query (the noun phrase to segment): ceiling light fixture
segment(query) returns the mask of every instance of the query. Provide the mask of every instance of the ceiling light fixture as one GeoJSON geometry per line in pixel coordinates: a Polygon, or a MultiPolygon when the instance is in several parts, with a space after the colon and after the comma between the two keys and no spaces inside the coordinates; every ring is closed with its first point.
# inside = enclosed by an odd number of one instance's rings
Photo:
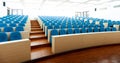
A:
{"type": "Polygon", "coordinates": [[[70,2],[81,3],[87,2],[89,0],[69,0],[70,2]]]}

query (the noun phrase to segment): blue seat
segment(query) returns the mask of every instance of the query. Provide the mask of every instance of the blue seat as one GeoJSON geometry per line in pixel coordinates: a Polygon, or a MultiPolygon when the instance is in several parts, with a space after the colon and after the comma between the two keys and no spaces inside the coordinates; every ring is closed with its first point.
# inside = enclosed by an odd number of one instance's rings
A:
{"type": "Polygon", "coordinates": [[[62,35],[66,34],[66,30],[62,29],[58,31],[60,32],[60,35],[62,35]]]}
{"type": "Polygon", "coordinates": [[[8,26],[15,27],[16,27],[16,24],[11,24],[8,26]]]}
{"type": "Polygon", "coordinates": [[[87,32],[93,32],[93,29],[91,27],[87,29],[87,32]]]}
{"type": "Polygon", "coordinates": [[[72,24],[70,24],[69,23],[68,28],[72,28],[72,24]]]}
{"type": "Polygon", "coordinates": [[[20,27],[16,27],[15,30],[16,31],[24,31],[24,28],[19,26],[20,27]]]}
{"type": "Polygon", "coordinates": [[[87,32],[86,28],[83,27],[81,30],[82,33],[86,33],[87,32]]]}
{"type": "Polygon", "coordinates": [[[0,32],[0,42],[8,41],[8,38],[6,33],[4,32],[0,32]]]}
{"type": "Polygon", "coordinates": [[[66,24],[62,25],[61,26],[62,29],[67,28],[66,24]]]}
{"type": "Polygon", "coordinates": [[[104,30],[109,31],[111,31],[111,29],[112,28],[108,27],[104,30]]]}
{"type": "Polygon", "coordinates": [[[105,31],[104,27],[100,27],[100,32],[101,32],[105,31]]]}
{"type": "Polygon", "coordinates": [[[17,26],[25,26],[25,24],[21,23],[17,26]]]}
{"type": "Polygon", "coordinates": [[[1,24],[0,22],[0,27],[6,27],[8,25],[6,24],[1,24]]]}
{"type": "Polygon", "coordinates": [[[52,42],[52,36],[57,35],[59,35],[58,31],[56,29],[52,29],[54,30],[51,30],[50,42],[51,44],[52,42]]]}
{"type": "Polygon", "coordinates": [[[97,26],[95,27],[94,27],[93,31],[95,32],[99,32],[99,30],[97,26]]]}
{"type": "Polygon", "coordinates": [[[53,29],[53,27],[54,26],[51,25],[47,26],[46,36],[48,36],[48,29],[53,29]]]}
{"type": "Polygon", "coordinates": [[[55,25],[54,28],[55,29],[59,29],[60,28],[59,25],[55,25]]]}
{"type": "Polygon", "coordinates": [[[78,28],[78,26],[77,25],[73,25],[74,28],[78,28]]]}
{"type": "Polygon", "coordinates": [[[80,33],[80,29],[79,28],[75,28],[74,31],[76,33],[80,33]]]}
{"type": "Polygon", "coordinates": [[[114,27],[113,26],[111,30],[113,31],[115,31],[118,30],[114,27]]]}
{"type": "Polygon", "coordinates": [[[13,32],[13,28],[11,27],[4,27],[4,32],[13,32]]]}
{"type": "Polygon", "coordinates": [[[19,23],[19,21],[14,21],[14,23],[19,23]]]}
{"type": "Polygon", "coordinates": [[[0,31],[1,32],[2,32],[1,28],[0,31]]]}
{"type": "Polygon", "coordinates": [[[69,29],[67,30],[68,34],[73,34],[73,30],[71,29],[69,29]]]}
{"type": "Polygon", "coordinates": [[[11,32],[10,35],[10,40],[18,40],[22,39],[21,33],[19,32],[11,32]]]}

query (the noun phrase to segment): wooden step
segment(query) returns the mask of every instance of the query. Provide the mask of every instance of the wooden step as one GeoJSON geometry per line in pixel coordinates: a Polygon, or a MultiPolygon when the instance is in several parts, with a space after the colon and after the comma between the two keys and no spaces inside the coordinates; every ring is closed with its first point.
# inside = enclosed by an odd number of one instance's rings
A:
{"type": "Polygon", "coordinates": [[[31,28],[40,28],[40,26],[31,26],[31,28]]]}
{"type": "Polygon", "coordinates": [[[31,28],[31,31],[44,31],[40,28],[31,28]]]}
{"type": "Polygon", "coordinates": [[[45,37],[45,34],[33,34],[31,35],[30,33],[30,38],[33,37],[45,37]]]}
{"type": "Polygon", "coordinates": [[[34,35],[30,36],[30,40],[38,39],[42,39],[46,38],[47,40],[47,38],[44,34],[42,35],[34,35]]]}
{"type": "Polygon", "coordinates": [[[39,26],[39,24],[37,20],[31,20],[31,26],[39,26]]]}
{"type": "Polygon", "coordinates": [[[35,35],[40,34],[45,34],[45,32],[41,31],[34,31],[30,32],[30,35],[34,35],[37,34],[35,35]]]}
{"type": "Polygon", "coordinates": [[[52,55],[52,52],[51,47],[43,47],[41,48],[36,48],[31,50],[31,60],[32,60],[44,57],[52,55]]]}
{"type": "Polygon", "coordinates": [[[31,47],[34,48],[44,46],[50,46],[50,44],[47,39],[33,39],[35,40],[31,40],[31,47]]]}

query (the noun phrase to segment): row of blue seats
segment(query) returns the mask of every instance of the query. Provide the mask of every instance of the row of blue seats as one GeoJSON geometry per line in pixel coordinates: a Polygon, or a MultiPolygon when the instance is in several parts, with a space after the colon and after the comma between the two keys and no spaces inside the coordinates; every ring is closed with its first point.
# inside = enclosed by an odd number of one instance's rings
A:
{"type": "Polygon", "coordinates": [[[90,20],[92,20],[93,25],[96,21],[99,22],[101,23],[99,24],[106,23],[107,23],[111,25],[111,24],[115,25],[113,24],[119,24],[120,26],[120,21],[114,21],[101,19],[93,19],[95,18],[89,19],[88,17],[87,20],[84,20],[85,19],[86,19],[85,17],[83,20],[81,20],[73,18],[65,17],[63,18],[66,18],[62,20],[60,19],[56,20],[52,20],[53,18],[49,17],[49,19],[48,19],[44,17],[39,17],[42,19],[43,23],[47,24],[50,23],[53,25],[55,24],[53,23],[57,23],[58,25],[61,24],[69,24],[67,23],[71,24],[75,24],[80,23],[78,24],[90,23],[90,20]],[[50,20],[50,19],[51,19],[51,20],[50,20]]]}
{"type": "Polygon", "coordinates": [[[9,21],[18,20],[18,21],[24,18],[25,18],[29,17],[24,15],[18,15],[20,16],[16,15],[17,16],[11,15],[7,15],[9,16],[5,16],[1,18],[0,17],[0,22],[1,20],[4,21],[9,21]]]}
{"type": "Polygon", "coordinates": [[[110,31],[114,31],[118,30],[114,27],[102,28],[96,27],[94,28],[75,28],[61,29],[52,29],[51,32],[50,36],[51,34],[50,38],[50,42],[52,42],[52,36],[57,35],[63,35],[70,34],[83,33],[96,32],[105,32],[110,31]]]}
{"type": "Polygon", "coordinates": [[[13,19],[14,18],[10,19],[12,18],[8,18],[6,17],[7,18],[3,17],[5,18],[0,18],[0,23],[26,23],[26,22],[28,18],[28,16],[23,16],[19,18],[15,18],[13,19]]]}
{"type": "Polygon", "coordinates": [[[3,27],[3,31],[0,27],[0,32],[7,32],[20,31],[24,31],[24,28],[22,27],[15,27],[15,31],[13,28],[14,27],[3,27]]]}
{"type": "Polygon", "coordinates": [[[7,33],[3,32],[0,32],[0,42],[10,41],[14,40],[18,40],[22,39],[22,37],[20,33],[21,32],[12,32],[10,33],[10,37],[9,39],[7,33]]]}
{"type": "Polygon", "coordinates": [[[12,24],[14,23],[10,24],[1,24],[0,22],[0,27],[4,27],[8,26],[15,27],[20,26],[24,26],[26,25],[22,23],[18,24],[14,24],[16,23],[12,24]]]}

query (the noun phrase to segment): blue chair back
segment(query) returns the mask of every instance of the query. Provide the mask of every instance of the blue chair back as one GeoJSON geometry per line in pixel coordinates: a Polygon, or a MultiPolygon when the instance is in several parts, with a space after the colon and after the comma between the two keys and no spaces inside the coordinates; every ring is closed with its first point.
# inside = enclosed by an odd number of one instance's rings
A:
{"type": "Polygon", "coordinates": [[[75,28],[74,31],[76,33],[80,33],[80,29],[79,28],[75,28]]]}
{"type": "Polygon", "coordinates": [[[15,30],[18,31],[24,31],[24,28],[22,27],[16,27],[15,30]]]}
{"type": "Polygon", "coordinates": [[[0,42],[8,41],[8,38],[6,33],[4,32],[0,32],[0,42]]]}
{"type": "Polygon", "coordinates": [[[62,35],[66,34],[66,30],[62,29],[58,31],[60,32],[60,35],[62,35]]]}
{"type": "Polygon", "coordinates": [[[13,32],[13,28],[11,27],[4,27],[4,32],[13,32]]]}
{"type": "Polygon", "coordinates": [[[68,34],[73,34],[73,30],[71,29],[66,30],[68,31],[68,34]]]}
{"type": "Polygon", "coordinates": [[[113,26],[111,30],[113,31],[115,31],[118,30],[114,27],[113,26]]]}
{"type": "Polygon", "coordinates": [[[10,35],[10,40],[18,40],[22,39],[21,33],[19,32],[11,32],[10,35]]]}

